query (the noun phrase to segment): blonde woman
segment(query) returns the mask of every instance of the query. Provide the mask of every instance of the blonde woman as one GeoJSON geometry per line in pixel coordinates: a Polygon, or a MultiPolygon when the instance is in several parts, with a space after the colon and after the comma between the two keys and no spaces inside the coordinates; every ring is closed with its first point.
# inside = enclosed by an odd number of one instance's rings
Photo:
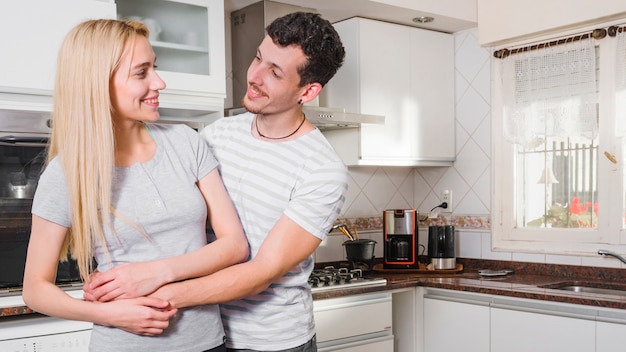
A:
{"type": "Polygon", "coordinates": [[[26,303],[33,309],[46,315],[94,323],[90,345],[91,351],[224,351],[224,333],[217,305],[206,305],[176,310],[157,298],[121,299],[113,302],[95,303],[72,298],[55,285],[55,275],[58,262],[69,251],[78,262],[82,279],[86,280],[95,268],[101,273],[122,266],[152,273],[142,287],[144,294],[166,283],[206,275],[246,259],[249,253],[245,236],[235,210],[217,170],[217,162],[205,141],[188,126],[158,124],[159,91],[166,87],[155,70],[155,54],[148,40],[148,29],[140,22],[102,19],[83,22],[70,31],[60,48],[54,96],[53,129],[47,165],[41,177],[33,202],[32,230],[26,263],[23,296],[26,303]],[[207,214],[217,239],[206,245],[205,227],[207,214]],[[97,268],[91,262],[95,257],[97,268]]]}

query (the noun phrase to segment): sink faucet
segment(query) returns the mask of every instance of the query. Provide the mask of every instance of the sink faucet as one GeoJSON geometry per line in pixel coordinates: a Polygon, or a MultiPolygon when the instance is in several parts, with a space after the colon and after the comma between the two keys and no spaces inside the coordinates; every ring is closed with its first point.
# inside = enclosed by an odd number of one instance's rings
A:
{"type": "Polygon", "coordinates": [[[626,264],[626,258],[616,253],[606,250],[600,249],[602,250],[598,250],[598,255],[607,256],[611,256],[616,258],[622,262],[622,263],[626,264]]]}

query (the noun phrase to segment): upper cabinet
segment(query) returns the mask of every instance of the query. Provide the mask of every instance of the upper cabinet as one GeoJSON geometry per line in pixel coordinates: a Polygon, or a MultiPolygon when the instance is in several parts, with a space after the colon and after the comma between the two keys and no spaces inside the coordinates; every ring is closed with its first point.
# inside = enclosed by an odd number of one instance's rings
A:
{"type": "Polygon", "coordinates": [[[213,111],[220,116],[212,116],[215,118],[223,115],[224,100],[226,96],[225,73],[224,5],[223,0],[116,0],[118,17],[129,19],[138,19],[147,24],[151,31],[150,40],[157,57],[158,73],[168,86],[160,95],[161,112],[171,118],[182,117],[186,118],[196,116],[202,119],[204,114],[213,111]]]}
{"type": "Polygon", "coordinates": [[[0,108],[20,109],[20,104],[29,109],[29,102],[36,98],[50,98],[53,89],[57,54],[63,39],[72,27],[86,19],[107,18],[136,19],[146,23],[151,30],[151,42],[157,57],[157,71],[168,87],[160,94],[160,108],[162,119],[174,120],[181,119],[208,123],[222,116],[226,92],[225,79],[224,4],[221,0],[21,0],[0,5],[0,41],[3,45],[3,53],[0,58],[0,108]]]}
{"type": "Polygon", "coordinates": [[[479,36],[480,45],[496,45],[526,39],[540,34],[545,35],[583,26],[595,21],[623,17],[626,13],[626,2],[622,0],[604,0],[600,2],[593,0],[553,0],[549,1],[541,0],[477,0],[477,5],[479,36]]]}
{"type": "Polygon", "coordinates": [[[20,0],[18,1],[4,1],[0,7],[0,43],[2,43],[2,53],[0,57],[0,93],[11,92],[24,92],[50,95],[53,88],[57,54],[63,39],[72,27],[86,19],[95,18],[116,18],[115,4],[111,2],[91,0],[20,0]]]}
{"type": "Polygon", "coordinates": [[[347,165],[412,166],[450,166],[455,158],[454,46],[453,35],[360,18],[353,18],[333,24],[341,37],[347,51],[344,65],[322,91],[320,102],[324,106],[340,107],[352,112],[385,116],[385,125],[363,125],[359,128],[327,131],[326,136],[347,165]]]}

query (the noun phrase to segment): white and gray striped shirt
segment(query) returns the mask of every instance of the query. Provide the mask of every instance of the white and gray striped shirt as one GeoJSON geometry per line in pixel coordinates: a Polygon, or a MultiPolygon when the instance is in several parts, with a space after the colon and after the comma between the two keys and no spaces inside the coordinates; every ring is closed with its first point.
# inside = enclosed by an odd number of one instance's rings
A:
{"type": "MultiPolygon", "coordinates": [[[[222,177],[240,217],[250,245],[252,258],[256,255],[264,239],[283,213],[313,235],[323,240],[341,211],[347,189],[347,168],[320,131],[316,129],[296,139],[282,142],[268,142],[252,137],[251,130],[254,115],[249,112],[240,115],[223,118],[205,128],[201,133],[209,142],[219,163],[222,177]]],[[[308,341],[315,333],[312,309],[312,299],[307,280],[315,264],[311,255],[261,293],[220,305],[229,347],[238,349],[279,350],[298,346],[308,341]]]]}

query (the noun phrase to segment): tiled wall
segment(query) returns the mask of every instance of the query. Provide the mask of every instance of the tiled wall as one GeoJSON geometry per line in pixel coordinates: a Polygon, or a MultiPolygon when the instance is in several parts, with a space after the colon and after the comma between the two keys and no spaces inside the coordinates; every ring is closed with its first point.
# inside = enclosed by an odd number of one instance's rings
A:
{"type": "MultiPolygon", "coordinates": [[[[349,190],[342,216],[348,223],[357,224],[361,237],[377,240],[375,255],[382,258],[382,230],[380,226],[383,210],[394,208],[416,208],[423,215],[440,203],[439,196],[443,188],[452,190],[453,214],[439,214],[439,221],[455,225],[457,230],[457,256],[467,258],[505,260],[577,265],[621,267],[618,260],[605,260],[599,257],[585,257],[503,252],[493,252],[490,247],[491,233],[490,219],[491,199],[491,142],[490,87],[491,71],[490,50],[478,45],[478,31],[474,29],[455,33],[455,85],[456,107],[456,160],[452,167],[411,168],[397,167],[366,167],[350,168],[349,190]]],[[[345,260],[345,253],[341,243],[348,238],[339,235],[332,235],[323,242],[316,252],[316,262],[345,260]]],[[[426,247],[425,232],[423,228],[418,239],[426,247]]]]}

